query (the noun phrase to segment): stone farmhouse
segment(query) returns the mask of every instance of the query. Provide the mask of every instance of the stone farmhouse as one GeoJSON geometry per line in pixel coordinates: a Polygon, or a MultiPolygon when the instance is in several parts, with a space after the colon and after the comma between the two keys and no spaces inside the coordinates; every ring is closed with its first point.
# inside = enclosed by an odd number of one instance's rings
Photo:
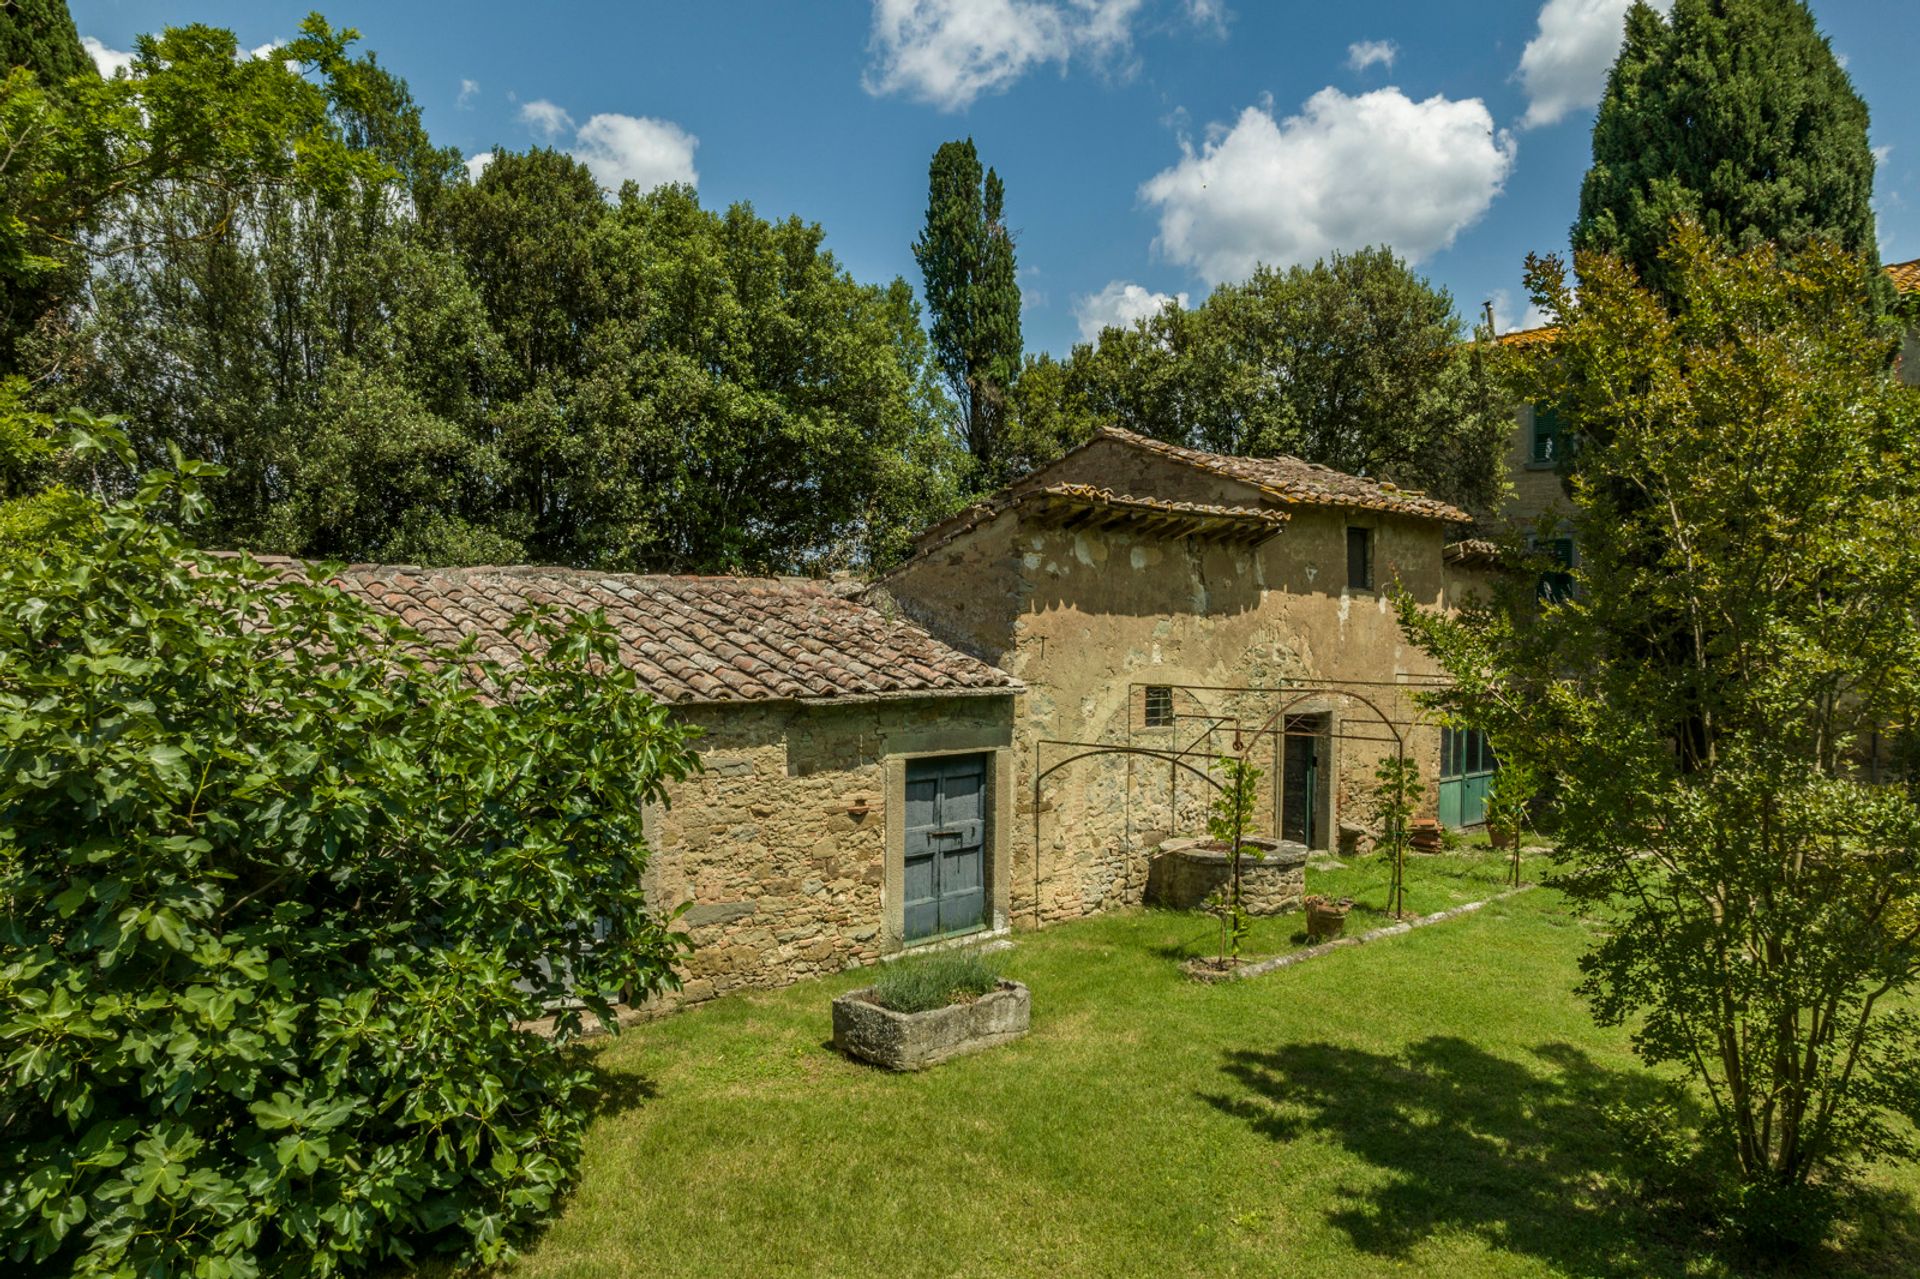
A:
{"type": "Polygon", "coordinates": [[[1154,848],[1170,837],[1203,835],[1211,787],[1193,774],[1224,752],[1247,753],[1264,771],[1260,816],[1268,831],[1309,848],[1328,848],[1367,820],[1368,796],[1381,755],[1403,749],[1422,766],[1430,802],[1442,777],[1441,728],[1424,720],[1412,694],[1438,675],[1403,639],[1389,600],[1394,587],[1437,607],[1478,586],[1477,571],[1449,564],[1445,534],[1467,514],[1435,499],[1288,458],[1253,459],[1207,454],[1108,428],[1058,461],[923,533],[911,557],[873,586],[868,599],[924,625],[932,635],[1009,673],[1027,689],[1013,740],[1016,823],[1002,867],[1013,919],[1036,926],[1142,900],[1154,848]]]}
{"type": "Polygon", "coordinates": [[[907,560],[875,583],[634,575],[533,567],[441,569],[358,565],[339,572],[336,585],[440,643],[474,637],[488,654],[513,659],[513,615],[534,605],[603,610],[621,636],[622,657],[648,691],[701,730],[702,773],[672,788],[670,805],[648,815],[654,852],[646,888],[662,907],[687,904],[686,1002],[871,962],[915,943],[1062,921],[1142,901],[1159,844],[1203,834],[1218,756],[1232,751],[1263,769],[1258,832],[1319,849],[1364,837],[1373,772],[1383,756],[1404,751],[1427,779],[1427,809],[1461,783],[1465,737],[1431,723],[1416,694],[1438,675],[1400,636],[1389,589],[1444,607],[1481,586],[1490,565],[1446,541],[1468,515],[1419,493],[1286,458],[1246,459],[1202,453],[1107,429],[1062,459],[924,532],[907,560]]]}

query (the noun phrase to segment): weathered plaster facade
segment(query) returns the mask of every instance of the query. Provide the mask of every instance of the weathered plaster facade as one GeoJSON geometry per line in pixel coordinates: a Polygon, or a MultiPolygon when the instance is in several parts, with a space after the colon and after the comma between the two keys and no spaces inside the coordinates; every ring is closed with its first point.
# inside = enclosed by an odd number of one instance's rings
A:
{"type": "MultiPolygon", "coordinates": [[[[904,613],[938,638],[1010,673],[1028,689],[1014,735],[1016,773],[1009,904],[1016,924],[1042,925],[1142,901],[1151,850],[1166,838],[1203,833],[1210,787],[1164,759],[1125,754],[1093,754],[1046,774],[1035,793],[1035,775],[1083,751],[1057,742],[1197,750],[1193,762],[1202,765],[1260,726],[1285,700],[1272,692],[1234,693],[1225,689],[1325,686],[1290,709],[1321,733],[1320,846],[1330,846],[1341,821],[1366,821],[1367,797],[1379,759],[1394,750],[1389,733],[1358,699],[1368,697],[1397,719],[1417,716],[1408,686],[1438,674],[1400,632],[1388,593],[1396,585],[1429,607],[1448,605],[1443,522],[1389,511],[1288,503],[1285,530],[1253,544],[1130,527],[1067,527],[1017,502],[943,537],[884,579],[869,598],[904,613]],[[1371,530],[1377,590],[1348,587],[1347,529],[1371,530]],[[1171,727],[1147,727],[1143,698],[1148,685],[1172,688],[1177,718],[1171,727]]],[[[1213,475],[1115,441],[1097,440],[1042,475],[1122,493],[1231,509],[1276,505],[1258,486],[1213,475]]],[[[1254,758],[1264,769],[1259,834],[1278,833],[1281,745],[1277,735],[1256,743],[1254,758]]],[[[1432,804],[1438,765],[1438,728],[1401,723],[1432,804]]]]}
{"type": "Polygon", "coordinates": [[[679,715],[703,731],[698,747],[705,771],[670,788],[669,806],[651,815],[648,897],[665,908],[691,902],[681,921],[695,948],[682,967],[686,985],[678,1000],[690,1003],[745,988],[769,987],[870,962],[901,948],[904,783],[907,760],[934,755],[979,753],[989,757],[988,885],[991,928],[1007,927],[1015,695],[923,696],[834,703],[711,704],[686,707],[679,715]]]}

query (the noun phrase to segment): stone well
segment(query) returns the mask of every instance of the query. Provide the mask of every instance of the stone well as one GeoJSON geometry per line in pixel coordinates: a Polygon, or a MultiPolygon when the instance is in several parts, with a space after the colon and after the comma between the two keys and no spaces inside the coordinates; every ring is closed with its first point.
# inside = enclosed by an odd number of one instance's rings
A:
{"type": "MultiPolygon", "coordinates": [[[[1151,856],[1146,898],[1148,903],[1182,910],[1199,909],[1210,895],[1230,882],[1231,856],[1220,841],[1185,838],[1166,839],[1151,856]]],[[[1309,850],[1299,843],[1261,838],[1243,839],[1241,880],[1243,906],[1250,915],[1273,915],[1299,910],[1304,891],[1304,870],[1309,850]]]]}

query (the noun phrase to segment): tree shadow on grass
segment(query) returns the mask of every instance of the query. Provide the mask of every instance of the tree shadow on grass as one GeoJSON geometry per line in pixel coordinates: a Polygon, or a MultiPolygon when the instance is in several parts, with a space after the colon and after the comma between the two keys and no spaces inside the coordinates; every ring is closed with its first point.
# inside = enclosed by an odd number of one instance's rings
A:
{"type": "Polygon", "coordinates": [[[1612,1104],[1646,1105],[1661,1095],[1661,1083],[1644,1074],[1607,1070],[1570,1045],[1549,1043],[1534,1050],[1540,1069],[1495,1056],[1457,1037],[1431,1037],[1396,1057],[1318,1043],[1230,1053],[1224,1071],[1235,1087],[1203,1099],[1280,1143],[1318,1134],[1336,1142],[1383,1174],[1339,1188],[1327,1219],[1364,1252],[1405,1261],[1422,1241],[1436,1234],[1466,1232],[1501,1250],[1531,1256],[1573,1274],[1611,1278],[1684,1274],[1686,1255],[1705,1248],[1647,1211],[1625,1189],[1624,1155],[1603,1111],[1612,1104]]]}
{"type": "Polygon", "coordinates": [[[634,1109],[660,1096],[658,1086],[651,1078],[635,1073],[608,1068],[603,1061],[594,1056],[582,1062],[592,1075],[592,1094],[589,1113],[593,1119],[604,1118],[634,1109]]]}

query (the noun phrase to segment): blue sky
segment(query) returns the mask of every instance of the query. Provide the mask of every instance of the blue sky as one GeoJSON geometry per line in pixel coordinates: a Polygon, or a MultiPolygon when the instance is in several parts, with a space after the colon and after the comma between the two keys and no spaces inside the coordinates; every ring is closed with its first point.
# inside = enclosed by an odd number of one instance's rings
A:
{"type": "MultiPolygon", "coordinates": [[[[749,201],[766,217],[795,213],[822,224],[840,261],[860,279],[918,278],[909,250],[924,211],[927,160],[939,142],[969,134],[1005,179],[1022,272],[1028,348],[1062,352],[1098,322],[1128,318],[1166,295],[1200,299],[1217,282],[1243,278],[1253,261],[1309,261],[1329,250],[1389,242],[1451,292],[1466,315],[1492,299],[1506,326],[1527,320],[1520,273],[1526,252],[1562,249],[1586,162],[1593,103],[1615,48],[1626,0],[1348,0],[1335,4],[1202,0],[633,0],[626,3],[387,0],[339,0],[321,10],[410,82],[434,138],[471,156],[547,142],[581,154],[605,180],[694,178],[707,205],[749,201]]],[[[1873,112],[1882,252],[1888,261],[1920,256],[1920,84],[1911,69],[1920,11],[1914,0],[1815,0],[1813,9],[1873,112]]],[[[287,38],[312,4],[258,0],[73,0],[76,25],[108,61],[140,32],[191,20],[231,27],[248,48],[287,38]]]]}

